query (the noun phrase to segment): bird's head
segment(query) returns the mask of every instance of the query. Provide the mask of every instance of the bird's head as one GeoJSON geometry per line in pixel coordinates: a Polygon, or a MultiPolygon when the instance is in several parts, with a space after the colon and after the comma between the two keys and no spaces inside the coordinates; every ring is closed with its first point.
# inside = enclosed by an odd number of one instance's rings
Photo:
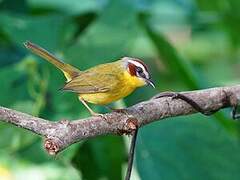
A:
{"type": "Polygon", "coordinates": [[[126,62],[126,66],[128,73],[132,79],[132,82],[137,86],[151,85],[154,89],[156,87],[151,79],[151,78],[147,65],[142,61],[140,59],[128,57],[125,57],[121,59],[126,62]]]}

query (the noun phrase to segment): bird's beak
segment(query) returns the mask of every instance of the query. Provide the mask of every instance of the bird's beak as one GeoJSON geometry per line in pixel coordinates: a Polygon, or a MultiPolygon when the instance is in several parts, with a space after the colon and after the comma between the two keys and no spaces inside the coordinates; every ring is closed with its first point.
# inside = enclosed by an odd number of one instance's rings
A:
{"type": "Polygon", "coordinates": [[[149,79],[146,79],[147,84],[153,87],[154,89],[155,87],[155,85],[153,81],[149,79]]]}

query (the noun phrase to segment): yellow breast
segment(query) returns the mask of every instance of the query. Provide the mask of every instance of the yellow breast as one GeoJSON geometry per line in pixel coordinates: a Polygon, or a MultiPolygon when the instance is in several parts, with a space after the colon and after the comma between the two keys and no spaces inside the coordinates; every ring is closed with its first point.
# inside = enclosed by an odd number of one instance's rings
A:
{"type": "Polygon", "coordinates": [[[145,81],[136,77],[132,76],[126,71],[122,72],[124,73],[119,73],[119,76],[118,81],[114,87],[113,87],[107,92],[102,93],[86,94],[80,94],[79,96],[83,98],[86,101],[94,104],[105,105],[103,104],[108,104],[123,98],[127,96],[133,92],[137,87],[140,87],[145,85],[145,81]]]}

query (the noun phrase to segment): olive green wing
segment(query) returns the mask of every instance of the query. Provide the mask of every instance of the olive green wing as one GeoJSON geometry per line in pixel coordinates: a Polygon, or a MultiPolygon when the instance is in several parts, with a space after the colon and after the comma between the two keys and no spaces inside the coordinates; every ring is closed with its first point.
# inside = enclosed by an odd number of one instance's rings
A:
{"type": "Polygon", "coordinates": [[[117,75],[111,74],[102,74],[94,72],[83,72],[66,84],[65,85],[62,89],[63,90],[69,91],[81,94],[101,93],[110,91],[116,87],[119,82],[119,79],[117,75]]]}

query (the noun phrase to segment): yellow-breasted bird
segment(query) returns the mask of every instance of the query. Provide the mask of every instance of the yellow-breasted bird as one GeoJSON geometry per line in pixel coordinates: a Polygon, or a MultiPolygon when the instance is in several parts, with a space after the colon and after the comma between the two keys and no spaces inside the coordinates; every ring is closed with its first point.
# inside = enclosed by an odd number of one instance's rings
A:
{"type": "Polygon", "coordinates": [[[105,105],[125,97],[131,93],[137,88],[148,84],[154,87],[154,85],[151,80],[149,72],[146,64],[142,61],[136,58],[124,57],[117,61],[109,63],[103,64],[98,65],[89,69],[82,71],[68,64],[64,63],[47,51],[39,46],[28,41],[24,43],[25,47],[29,49],[34,53],[53,64],[62,71],[67,80],[67,81],[62,90],[69,91],[73,92],[78,94],[79,99],[86,107],[92,115],[100,115],[94,112],[87,104],[86,102],[101,105],[105,105]]]}

